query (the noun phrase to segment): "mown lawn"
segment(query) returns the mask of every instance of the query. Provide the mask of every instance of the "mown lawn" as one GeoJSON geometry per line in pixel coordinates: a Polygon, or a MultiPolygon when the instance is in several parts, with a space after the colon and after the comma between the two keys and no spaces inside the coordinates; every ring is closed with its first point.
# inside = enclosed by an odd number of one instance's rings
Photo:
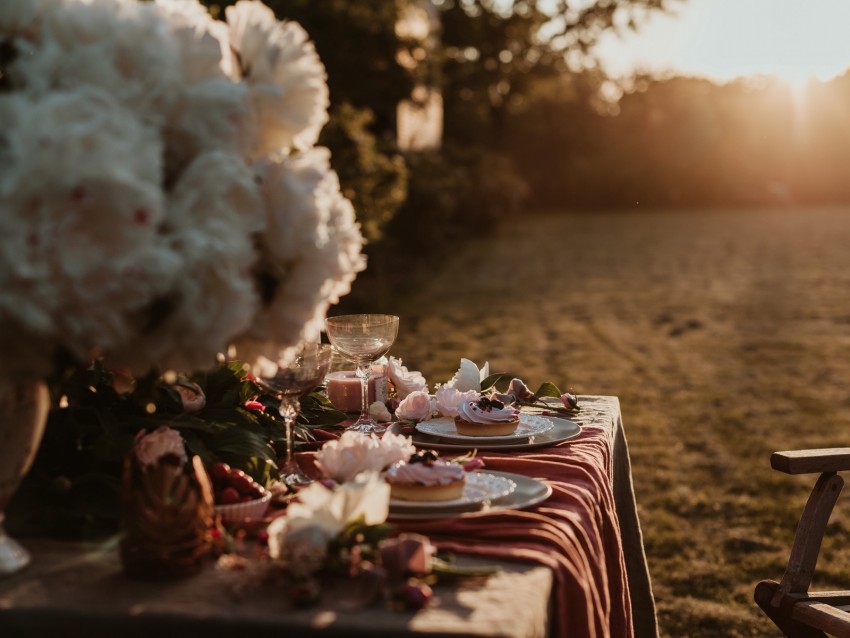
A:
{"type": "MultiPolygon", "coordinates": [[[[463,356],[524,378],[531,387],[548,380],[582,394],[619,395],[631,451],[636,492],[663,636],[775,636],[779,634],[752,602],[753,587],[760,578],[781,577],[795,525],[814,478],[785,476],[769,469],[772,450],[850,445],[850,209],[542,214],[507,221],[498,236],[476,241],[442,262],[424,285],[399,297],[400,335],[391,352],[434,383],[448,380],[463,356]]],[[[850,587],[850,525],[846,507],[839,505],[814,583],[820,587],[850,587]]]]}

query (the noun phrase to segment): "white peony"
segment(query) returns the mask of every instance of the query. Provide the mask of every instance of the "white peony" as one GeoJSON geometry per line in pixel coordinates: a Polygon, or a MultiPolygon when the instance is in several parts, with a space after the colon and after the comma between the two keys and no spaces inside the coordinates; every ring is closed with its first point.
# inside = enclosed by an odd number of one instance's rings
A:
{"type": "Polygon", "coordinates": [[[42,12],[44,3],[50,0],[8,0],[0,3],[0,36],[24,34],[35,28],[42,12]]]}
{"type": "Polygon", "coordinates": [[[361,252],[363,243],[350,202],[341,196],[337,176],[330,171],[328,150],[319,148],[277,161],[269,161],[257,167],[267,218],[266,232],[261,243],[261,270],[277,277],[286,276],[254,324],[252,331],[238,342],[238,350],[250,357],[263,343],[294,340],[302,333],[316,338],[324,327],[324,317],[328,307],[349,291],[356,273],[366,267],[361,252]]]}
{"type": "Polygon", "coordinates": [[[410,437],[386,432],[380,440],[381,444],[380,449],[382,459],[381,466],[382,470],[400,461],[407,461],[417,451],[410,437]]]}
{"type": "Polygon", "coordinates": [[[392,383],[398,398],[403,400],[411,393],[415,391],[421,391],[428,392],[428,387],[427,382],[421,372],[415,371],[410,371],[402,364],[402,359],[397,359],[391,356],[388,361],[387,370],[387,376],[392,383]]]}
{"type": "Polygon", "coordinates": [[[453,417],[457,416],[458,406],[465,401],[475,401],[479,399],[480,393],[475,390],[469,390],[462,392],[453,387],[447,385],[443,385],[436,391],[435,396],[437,410],[442,416],[449,417],[453,417]]]}
{"type": "Polygon", "coordinates": [[[396,419],[403,421],[421,421],[429,419],[433,414],[435,407],[432,399],[427,392],[419,391],[414,391],[405,398],[398,406],[395,411],[396,419]]]}
{"type": "Polygon", "coordinates": [[[444,384],[449,387],[456,389],[461,392],[472,390],[479,392],[481,391],[481,382],[489,376],[489,363],[485,362],[484,366],[480,370],[475,363],[462,357],[459,369],[448,383],[444,384]]]}
{"type": "Polygon", "coordinates": [[[373,434],[367,435],[347,430],[336,440],[326,442],[316,455],[316,464],[324,476],[341,483],[353,480],[357,475],[367,471],[380,471],[399,460],[407,460],[416,451],[410,438],[389,433],[385,434],[383,438],[379,438],[373,434]]]}
{"type": "Polygon", "coordinates": [[[234,61],[229,46],[229,36],[227,26],[211,17],[205,7],[195,0],[155,0],[155,4],[172,35],[179,52],[182,65],[181,72],[186,82],[194,83],[209,79],[224,77],[233,77],[235,72],[234,61]]]}
{"type": "Polygon", "coordinates": [[[214,20],[197,0],[41,0],[0,4],[0,35],[9,39],[11,60],[4,70],[11,88],[0,96],[0,268],[0,356],[5,371],[42,376],[49,374],[57,352],[67,352],[82,360],[102,355],[112,367],[126,366],[139,375],[155,369],[208,367],[232,342],[288,348],[306,336],[318,335],[326,309],[348,291],[356,274],[364,268],[363,241],[351,204],[343,197],[326,150],[311,148],[327,118],[327,89],[323,67],[305,33],[294,23],[278,23],[270,9],[255,0],[243,0],[227,10],[228,23],[214,20]]]}
{"type": "Polygon", "coordinates": [[[161,14],[153,4],[126,0],[66,0],[46,4],[40,18],[37,45],[13,62],[12,72],[25,78],[27,92],[40,95],[57,90],[75,90],[81,87],[98,88],[108,93],[142,120],[162,126],[174,100],[180,94],[182,85],[180,51],[161,14]]]}
{"type": "Polygon", "coordinates": [[[314,483],[299,492],[297,501],[290,503],[285,515],[274,520],[268,527],[268,544],[271,557],[306,574],[318,569],[324,557],[328,542],[334,538],[349,524],[361,517],[366,525],[377,525],[385,522],[389,512],[390,487],[375,472],[359,475],[357,481],[343,484],[331,490],[319,483],[314,483]],[[302,559],[306,561],[309,567],[301,564],[302,559]]]}
{"type": "Polygon", "coordinates": [[[256,0],[241,0],[225,11],[232,35],[231,44],[239,56],[242,76],[251,88],[250,101],[256,126],[254,130],[252,155],[264,156],[293,148],[307,148],[315,144],[322,128],[327,121],[329,98],[324,69],[306,33],[300,25],[292,22],[276,22],[268,9],[256,0]]]}

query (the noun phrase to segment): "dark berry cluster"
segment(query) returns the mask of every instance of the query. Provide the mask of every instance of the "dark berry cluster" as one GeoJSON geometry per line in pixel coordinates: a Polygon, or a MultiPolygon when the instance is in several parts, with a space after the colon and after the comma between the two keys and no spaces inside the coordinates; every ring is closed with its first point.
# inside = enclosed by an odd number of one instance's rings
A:
{"type": "Polygon", "coordinates": [[[506,406],[503,402],[496,399],[492,399],[482,395],[478,402],[478,406],[483,410],[497,409],[498,410],[502,409],[506,406]]]}
{"type": "Polygon", "coordinates": [[[214,487],[214,501],[216,505],[228,505],[255,500],[263,497],[266,492],[265,488],[256,482],[242,470],[231,468],[227,463],[216,463],[211,468],[209,473],[214,487]]]}
{"type": "Polygon", "coordinates": [[[408,461],[408,463],[421,463],[427,465],[431,465],[438,460],[438,455],[435,451],[429,450],[425,450],[413,454],[408,461]]]}

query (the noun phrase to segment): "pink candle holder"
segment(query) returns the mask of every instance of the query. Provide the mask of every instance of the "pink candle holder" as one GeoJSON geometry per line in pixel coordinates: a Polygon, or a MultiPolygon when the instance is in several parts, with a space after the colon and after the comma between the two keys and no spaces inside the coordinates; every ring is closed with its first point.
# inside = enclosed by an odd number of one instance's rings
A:
{"type": "MultiPolygon", "coordinates": [[[[326,378],[326,389],[328,398],[336,409],[348,413],[359,413],[361,409],[361,393],[360,382],[353,370],[340,370],[329,373],[326,378]]],[[[386,402],[387,398],[387,379],[386,375],[373,369],[368,380],[368,404],[378,401],[386,402]]]]}

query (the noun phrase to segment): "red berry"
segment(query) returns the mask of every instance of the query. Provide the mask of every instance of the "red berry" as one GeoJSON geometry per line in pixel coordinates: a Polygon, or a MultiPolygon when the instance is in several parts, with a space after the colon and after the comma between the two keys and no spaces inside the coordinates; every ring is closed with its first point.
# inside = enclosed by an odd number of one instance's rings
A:
{"type": "Polygon", "coordinates": [[[425,607],[433,596],[433,591],[426,583],[414,583],[412,582],[403,584],[398,592],[398,598],[405,608],[412,611],[417,611],[425,607]]]}
{"type": "Polygon", "coordinates": [[[216,463],[211,468],[210,474],[214,483],[218,485],[225,485],[227,484],[231,469],[229,465],[225,463],[216,463]]]}
{"type": "Polygon", "coordinates": [[[219,504],[226,505],[234,504],[240,502],[240,495],[237,489],[233,487],[227,487],[222,489],[218,496],[218,500],[219,504]]]}
{"type": "Polygon", "coordinates": [[[246,503],[255,500],[252,496],[243,496],[239,498],[239,502],[242,503],[246,503]]]}
{"type": "Polygon", "coordinates": [[[241,496],[249,496],[254,492],[256,484],[252,479],[243,473],[240,475],[233,475],[232,473],[229,482],[231,487],[235,488],[241,496]]]}

